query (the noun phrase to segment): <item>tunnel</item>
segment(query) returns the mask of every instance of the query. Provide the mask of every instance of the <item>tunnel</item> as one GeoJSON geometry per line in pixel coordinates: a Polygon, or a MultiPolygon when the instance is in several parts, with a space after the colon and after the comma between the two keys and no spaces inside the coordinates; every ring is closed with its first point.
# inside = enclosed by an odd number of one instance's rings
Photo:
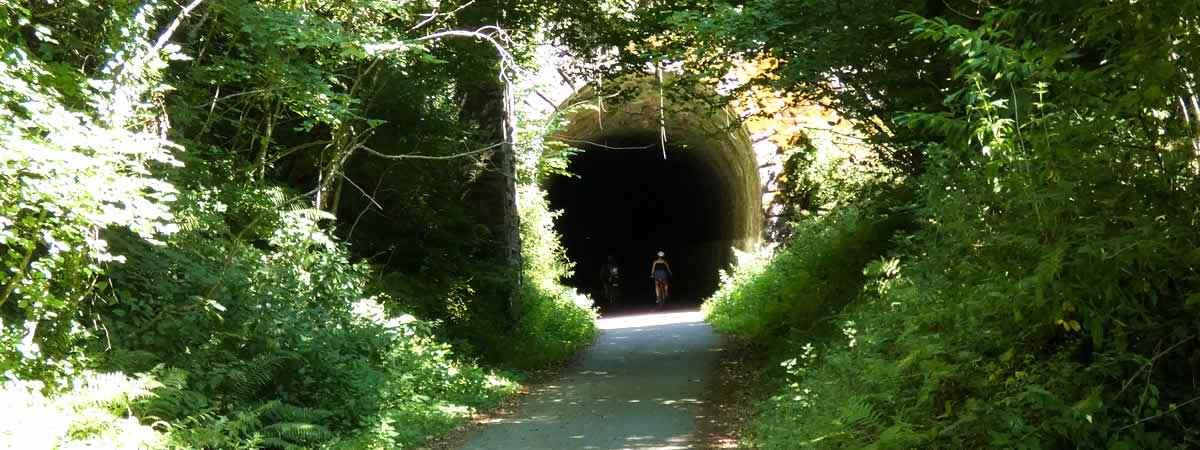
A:
{"type": "MultiPolygon", "coordinates": [[[[575,264],[574,274],[564,282],[592,296],[604,314],[652,307],[655,299],[651,268],[656,252],[664,251],[672,271],[670,308],[696,307],[719,287],[719,271],[733,265],[735,248],[746,250],[756,246],[762,233],[762,195],[757,164],[749,134],[728,108],[715,108],[694,96],[660,95],[656,78],[629,80],[619,87],[626,92],[637,90],[641,93],[620,103],[570,111],[568,127],[552,137],[583,151],[572,157],[567,169],[573,176],[556,175],[545,181],[551,208],[562,212],[555,224],[569,259],[575,264]],[[608,305],[603,300],[604,269],[610,258],[621,268],[621,305],[608,305]],[[666,129],[665,146],[660,137],[660,117],[666,129]]],[[[563,103],[563,108],[595,101],[596,93],[587,87],[563,103]]]]}

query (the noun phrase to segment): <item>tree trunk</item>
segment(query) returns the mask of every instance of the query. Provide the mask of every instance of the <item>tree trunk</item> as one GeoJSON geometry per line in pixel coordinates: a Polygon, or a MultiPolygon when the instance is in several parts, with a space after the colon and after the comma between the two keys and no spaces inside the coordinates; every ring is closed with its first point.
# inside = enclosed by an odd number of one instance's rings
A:
{"type": "Polygon", "coordinates": [[[520,322],[522,307],[520,299],[522,258],[519,229],[520,221],[516,203],[515,151],[511,144],[514,125],[511,94],[508,87],[496,80],[476,81],[464,90],[462,120],[480,133],[481,142],[487,145],[503,143],[483,157],[482,167],[471,180],[466,200],[472,207],[481,223],[488,227],[498,246],[495,252],[486,252],[485,257],[493,260],[502,267],[509,281],[503,288],[503,302],[513,326],[520,322]]]}

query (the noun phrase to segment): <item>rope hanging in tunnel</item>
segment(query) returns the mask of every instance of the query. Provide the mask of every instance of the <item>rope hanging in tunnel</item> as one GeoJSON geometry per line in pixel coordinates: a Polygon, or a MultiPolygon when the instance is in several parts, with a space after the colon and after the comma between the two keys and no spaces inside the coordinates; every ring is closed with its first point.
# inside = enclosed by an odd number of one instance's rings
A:
{"type": "Polygon", "coordinates": [[[605,110],[603,103],[603,77],[598,77],[597,81],[596,96],[597,106],[598,110],[597,117],[599,128],[603,131],[603,114],[605,110]]]}
{"type": "Polygon", "coordinates": [[[667,159],[665,144],[666,139],[665,118],[665,113],[664,92],[663,88],[664,80],[663,70],[661,64],[655,64],[656,72],[658,83],[660,108],[659,109],[660,115],[659,119],[660,137],[660,145],[662,152],[663,160],[667,159]]]}

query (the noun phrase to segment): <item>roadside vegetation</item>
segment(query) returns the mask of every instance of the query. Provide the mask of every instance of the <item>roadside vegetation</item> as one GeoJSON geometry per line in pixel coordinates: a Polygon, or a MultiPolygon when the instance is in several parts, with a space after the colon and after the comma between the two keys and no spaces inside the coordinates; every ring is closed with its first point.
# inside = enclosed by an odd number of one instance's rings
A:
{"type": "Polygon", "coordinates": [[[1200,3],[1192,1],[880,0],[676,0],[622,4],[535,0],[449,3],[198,0],[188,3],[0,0],[0,443],[15,448],[409,448],[513,392],[525,371],[563,357],[596,333],[589,300],[558,282],[570,272],[538,179],[564,171],[572,149],[543,142],[562,119],[528,114],[503,89],[522,86],[538,45],[551,42],[577,59],[559,75],[592,84],[657,67],[676,73],[663,91],[687,84],[712,88],[740,63],[762,62],[767,71],[728,93],[777,92],[820,103],[855,125],[856,145],[838,147],[811,129],[790,148],[781,193],[792,209],[791,236],[776,249],[746,253],[704,307],[712,325],[767,347],[772,394],[743,435],[744,446],[766,448],[1192,448],[1200,445],[1194,414],[1200,406],[1200,250],[1200,3]],[[497,174],[501,116],[511,118],[521,239],[519,271],[492,219],[500,211],[480,182],[497,174]]]}
{"type": "Polygon", "coordinates": [[[799,199],[790,239],[776,250],[746,254],[705,306],[709,321],[718,328],[768,346],[775,360],[768,369],[776,384],[742,443],[756,448],[1193,448],[1200,438],[1196,423],[1200,345],[1196,320],[1200,289],[1197,214],[1200,203],[1200,107],[1196,75],[1200,70],[1200,5],[1194,2],[848,1],[764,0],[678,4],[629,26],[630,33],[659,37],[647,50],[682,63],[700,82],[724,72],[723,58],[769,58],[779,63],[756,83],[820,101],[854,121],[875,157],[854,160],[852,149],[799,143],[792,151],[785,193],[799,199]]]}
{"type": "MultiPolygon", "coordinates": [[[[464,17],[431,7],[401,2],[250,2],[216,0],[182,5],[154,2],[0,2],[0,266],[0,448],[400,448],[412,446],[514,393],[525,372],[562,358],[595,335],[594,313],[587,298],[558,283],[569,271],[537,181],[563,151],[529,138],[515,144],[524,165],[519,183],[523,271],[508,271],[495,255],[499,240],[465,200],[480,172],[491,170],[484,151],[498,140],[462,109],[479,84],[506,75],[530,42],[525,35],[476,31],[501,12],[477,7],[464,17]],[[518,277],[520,315],[508,312],[506,291],[518,277]]],[[[544,11],[507,16],[517,31],[546,18],[544,11]]],[[[518,124],[527,136],[547,132],[549,126],[529,119],[518,124]]]]}

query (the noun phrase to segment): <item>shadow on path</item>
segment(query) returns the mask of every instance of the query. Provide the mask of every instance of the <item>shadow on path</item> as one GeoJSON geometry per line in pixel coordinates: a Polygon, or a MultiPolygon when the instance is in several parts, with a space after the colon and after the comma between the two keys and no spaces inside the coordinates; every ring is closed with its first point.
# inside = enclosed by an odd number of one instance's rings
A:
{"type": "Polygon", "coordinates": [[[693,448],[699,439],[696,428],[703,389],[712,373],[721,350],[719,336],[702,320],[699,311],[679,311],[605,318],[598,321],[602,332],[581,358],[562,372],[562,377],[533,394],[508,417],[499,418],[465,438],[463,449],[678,449],[693,448]]]}

